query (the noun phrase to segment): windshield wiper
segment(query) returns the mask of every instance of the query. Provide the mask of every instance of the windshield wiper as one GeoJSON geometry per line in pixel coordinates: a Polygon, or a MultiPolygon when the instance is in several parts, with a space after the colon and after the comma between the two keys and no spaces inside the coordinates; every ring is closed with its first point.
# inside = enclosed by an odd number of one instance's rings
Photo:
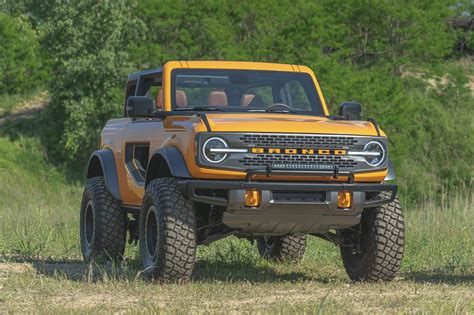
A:
{"type": "Polygon", "coordinates": [[[196,107],[186,108],[177,108],[174,110],[181,111],[218,111],[223,112],[224,110],[218,107],[210,106],[194,106],[196,107]]]}

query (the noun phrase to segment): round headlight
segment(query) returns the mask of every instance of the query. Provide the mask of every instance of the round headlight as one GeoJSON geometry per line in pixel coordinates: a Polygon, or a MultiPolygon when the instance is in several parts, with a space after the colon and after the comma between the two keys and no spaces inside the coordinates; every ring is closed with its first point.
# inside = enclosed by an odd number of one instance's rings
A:
{"type": "Polygon", "coordinates": [[[380,142],[376,141],[370,141],[364,146],[364,150],[367,154],[365,157],[366,161],[370,166],[377,167],[381,165],[384,161],[385,160],[386,152],[383,145],[380,142]]]}
{"type": "Polygon", "coordinates": [[[223,152],[219,152],[220,149],[225,149],[229,147],[227,143],[222,138],[216,137],[212,137],[205,141],[202,150],[203,155],[206,160],[211,163],[220,163],[226,159],[228,155],[228,153],[223,152]]]}

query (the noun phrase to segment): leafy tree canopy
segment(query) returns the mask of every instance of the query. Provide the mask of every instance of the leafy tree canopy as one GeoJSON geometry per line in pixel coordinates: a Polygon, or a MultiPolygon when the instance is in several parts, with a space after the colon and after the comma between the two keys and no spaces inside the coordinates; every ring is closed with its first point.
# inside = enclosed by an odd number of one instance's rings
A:
{"type": "Polygon", "coordinates": [[[85,159],[95,144],[99,131],[107,119],[118,116],[121,110],[121,90],[125,83],[126,75],[130,70],[128,51],[133,43],[140,40],[135,30],[142,28],[132,13],[133,6],[124,1],[111,1],[85,1],[66,3],[59,2],[52,5],[51,10],[41,27],[45,34],[42,46],[51,57],[51,71],[54,79],[50,81],[49,89],[52,93],[52,99],[45,116],[52,124],[48,130],[48,137],[51,151],[66,160],[85,159]]]}

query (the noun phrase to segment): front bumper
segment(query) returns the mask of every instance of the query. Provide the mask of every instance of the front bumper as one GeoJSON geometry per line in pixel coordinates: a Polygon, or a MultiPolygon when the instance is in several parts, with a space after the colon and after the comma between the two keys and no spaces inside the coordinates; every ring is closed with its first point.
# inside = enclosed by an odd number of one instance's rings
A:
{"type": "Polygon", "coordinates": [[[331,229],[344,229],[358,224],[364,208],[376,207],[393,201],[398,187],[392,184],[346,183],[313,183],[291,182],[207,180],[179,180],[178,182],[187,199],[191,201],[215,205],[225,208],[222,220],[224,224],[231,228],[235,228],[247,233],[273,235],[314,233],[327,231],[331,229]],[[245,193],[247,189],[261,190],[262,199],[259,207],[245,207],[245,193]],[[337,208],[337,196],[339,191],[352,191],[353,197],[351,208],[337,208]],[[379,192],[390,192],[389,198],[380,197],[379,192]]]}

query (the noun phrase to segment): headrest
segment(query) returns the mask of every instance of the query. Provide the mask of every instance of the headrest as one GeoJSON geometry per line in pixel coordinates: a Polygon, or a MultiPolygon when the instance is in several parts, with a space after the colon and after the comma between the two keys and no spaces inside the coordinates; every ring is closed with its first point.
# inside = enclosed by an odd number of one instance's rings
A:
{"type": "Polygon", "coordinates": [[[213,91],[209,93],[209,98],[208,102],[209,106],[227,106],[228,104],[227,94],[223,91],[213,91]]]}
{"type": "Polygon", "coordinates": [[[163,107],[163,90],[161,89],[159,89],[155,98],[155,104],[158,109],[162,109],[163,107]]]}
{"type": "Polygon", "coordinates": [[[255,95],[253,94],[243,94],[241,100],[240,106],[243,107],[247,107],[251,102],[254,99],[255,95]]]}
{"type": "Polygon", "coordinates": [[[182,90],[176,90],[176,106],[180,108],[183,107],[187,107],[187,97],[186,93],[182,90]]]}

